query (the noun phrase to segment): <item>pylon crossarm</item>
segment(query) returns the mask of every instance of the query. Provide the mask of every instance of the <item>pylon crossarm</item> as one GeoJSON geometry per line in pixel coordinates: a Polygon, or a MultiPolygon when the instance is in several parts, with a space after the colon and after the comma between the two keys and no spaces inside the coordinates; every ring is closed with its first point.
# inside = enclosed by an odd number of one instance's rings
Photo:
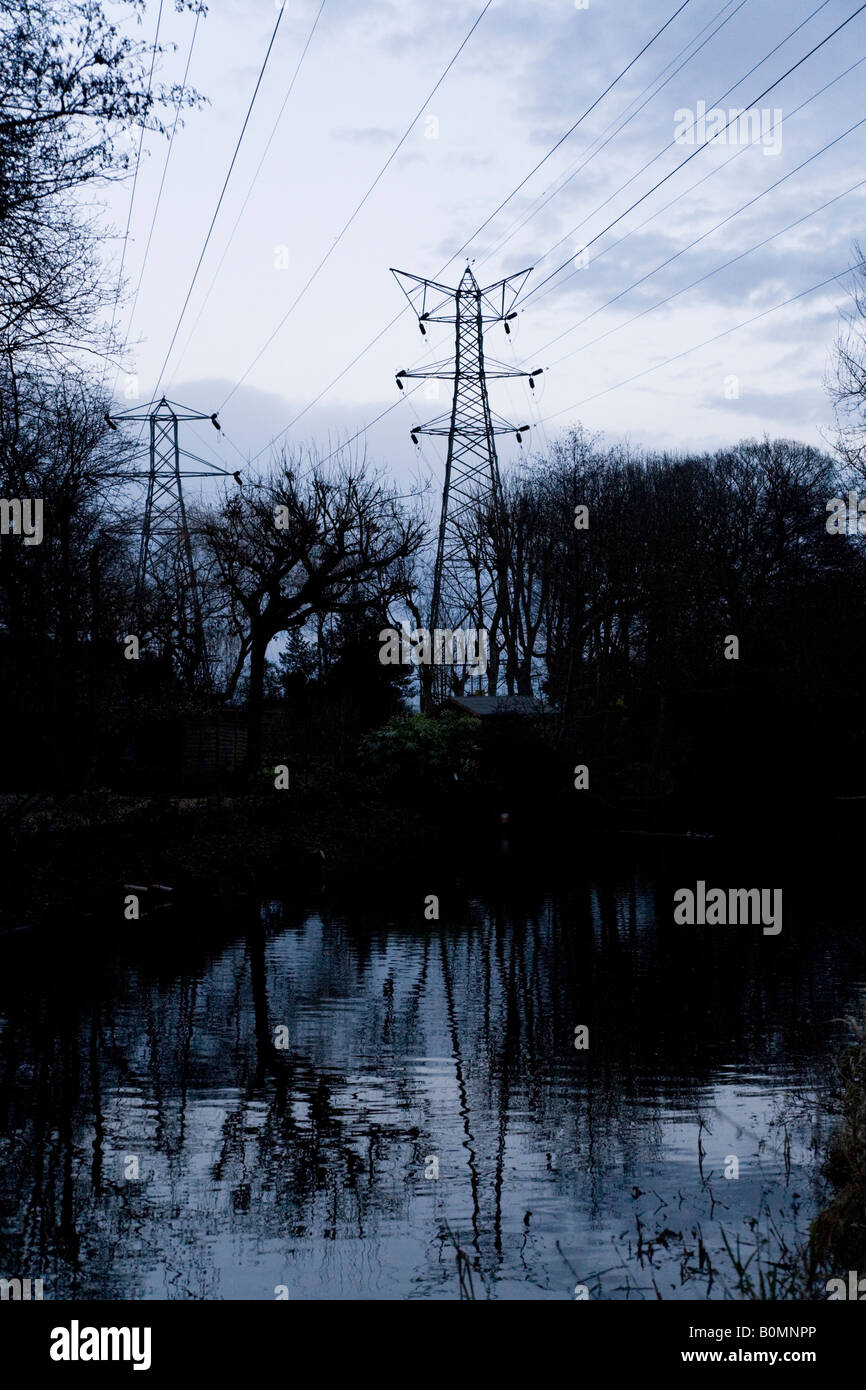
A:
{"type": "Polygon", "coordinates": [[[435,281],[416,276],[391,268],[392,273],[411,307],[419,319],[428,322],[454,322],[454,312],[443,315],[443,309],[452,303],[455,293],[453,288],[435,281]]]}
{"type": "Polygon", "coordinates": [[[509,377],[532,377],[541,375],[543,369],[523,369],[514,367],[485,355],[484,373],[488,379],[492,377],[502,378],[509,377]]]}
{"type": "Polygon", "coordinates": [[[419,368],[401,369],[395,374],[397,379],[431,379],[435,378],[450,379],[454,377],[454,364],[449,360],[431,364],[425,368],[419,368]]]}
{"type": "MultiPolygon", "coordinates": [[[[449,362],[431,364],[428,368],[402,369],[395,374],[398,381],[402,379],[455,379],[455,365],[449,362]]],[[[538,370],[534,371],[510,367],[503,363],[487,360],[484,367],[484,375],[489,379],[526,378],[541,374],[538,370]]],[[[480,382],[481,370],[477,367],[474,373],[470,371],[462,372],[462,378],[465,382],[476,377],[480,382]]]]}
{"type": "Polygon", "coordinates": [[[530,423],[516,425],[497,415],[491,413],[491,421],[494,434],[503,434],[521,432],[528,432],[530,428],[530,423]]]}
{"type": "Polygon", "coordinates": [[[179,450],[181,457],[191,460],[201,465],[206,471],[202,473],[194,473],[184,470],[184,477],[231,476],[231,471],[214,464],[184,449],[179,450]]]}
{"type": "Polygon", "coordinates": [[[140,422],[148,422],[153,418],[163,421],[167,424],[174,420],[181,421],[208,421],[212,419],[212,414],[197,411],[162,397],[143,405],[138,405],[123,411],[111,412],[111,419],[115,421],[140,422]]]}
{"type": "Polygon", "coordinates": [[[450,421],[440,424],[435,421],[423,426],[413,427],[411,433],[418,435],[438,436],[443,437],[450,435],[450,421]]]}
{"type": "Polygon", "coordinates": [[[447,415],[440,415],[425,424],[413,425],[411,428],[411,433],[416,434],[440,434],[444,431],[447,434],[450,427],[451,417],[450,413],[447,415]]]}
{"type": "Polygon", "coordinates": [[[488,307],[488,313],[482,316],[486,319],[501,320],[510,312],[526,281],[531,273],[532,267],[480,289],[481,302],[488,307]]]}

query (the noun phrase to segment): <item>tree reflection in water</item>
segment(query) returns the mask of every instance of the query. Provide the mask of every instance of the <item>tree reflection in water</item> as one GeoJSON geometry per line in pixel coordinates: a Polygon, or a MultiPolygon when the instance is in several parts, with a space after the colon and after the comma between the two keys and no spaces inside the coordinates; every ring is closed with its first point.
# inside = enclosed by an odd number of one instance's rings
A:
{"type": "Polygon", "coordinates": [[[863,953],[845,927],[785,932],[770,954],[759,933],[732,929],[689,938],[671,924],[669,884],[627,878],[599,882],[541,901],[469,900],[434,923],[381,923],[362,913],[308,912],[277,902],[239,908],[221,924],[174,920],[169,936],[111,949],[75,950],[71,927],[57,951],[25,932],[3,941],[0,992],[0,1138],[3,1273],[45,1278],[45,1297],[270,1298],[285,1284],[291,1297],[460,1297],[471,1281],[474,1297],[571,1297],[577,1273],[600,1297],[647,1296],[696,1296],[679,1269],[683,1243],[696,1228],[715,1259],[724,1229],[743,1236],[762,1207],[805,1229],[818,1197],[811,1164],[819,1121],[789,1115],[787,1097],[816,1083],[835,1038],[833,1022],[855,1004],[863,953]],[[739,1181],[722,1177],[728,1154],[740,1157],[739,1181]],[[577,1023],[589,1027],[589,1050],[572,1046],[577,1023]]]}

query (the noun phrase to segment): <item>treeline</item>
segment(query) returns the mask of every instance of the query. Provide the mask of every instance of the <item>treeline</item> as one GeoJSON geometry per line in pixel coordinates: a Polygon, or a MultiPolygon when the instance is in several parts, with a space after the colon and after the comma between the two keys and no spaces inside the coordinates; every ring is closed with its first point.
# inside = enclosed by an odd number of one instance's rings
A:
{"type": "Polygon", "coordinates": [[[590,768],[590,784],[598,793],[683,799],[696,810],[726,802],[745,807],[755,795],[806,800],[814,793],[866,793],[866,744],[862,714],[866,665],[866,558],[861,538],[827,533],[828,501],[846,495],[846,475],[832,456],[790,440],[747,441],[707,456],[640,455],[622,448],[606,449],[576,430],[554,444],[550,454],[508,484],[500,521],[489,519],[509,566],[498,623],[503,685],[516,694],[541,689],[558,712],[555,722],[560,743],[590,768]]]}
{"type": "MultiPolygon", "coordinates": [[[[699,458],[643,455],[571,432],[506,482],[500,507],[481,501],[466,530],[467,549],[507,558],[497,580],[486,691],[541,696],[555,712],[545,723],[563,780],[575,764],[587,764],[594,797],[682,798],[697,808],[770,790],[780,799],[859,793],[866,782],[863,717],[866,664],[866,555],[861,538],[827,533],[827,502],[845,494],[845,480],[831,456],[791,440],[751,441],[699,458]]],[[[209,658],[206,679],[178,665],[170,604],[155,595],[144,629],[134,600],[141,523],[127,477],[127,445],[104,424],[105,404],[76,380],[17,379],[0,406],[0,443],[8,495],[44,499],[44,536],[37,546],[11,534],[0,542],[0,641],[6,674],[0,698],[7,740],[4,787],[122,783],[139,740],[166,737],[179,718],[232,703],[248,711],[248,772],[261,765],[262,711],[269,705],[285,709],[294,751],[307,767],[351,765],[363,734],[415,705],[418,668],[382,666],[378,633],[423,608],[431,547],[416,497],[399,496],[386,478],[359,460],[321,465],[313,458],[284,458],[190,512],[209,658]],[[126,659],[128,635],[140,639],[140,659],[126,659]]]]}

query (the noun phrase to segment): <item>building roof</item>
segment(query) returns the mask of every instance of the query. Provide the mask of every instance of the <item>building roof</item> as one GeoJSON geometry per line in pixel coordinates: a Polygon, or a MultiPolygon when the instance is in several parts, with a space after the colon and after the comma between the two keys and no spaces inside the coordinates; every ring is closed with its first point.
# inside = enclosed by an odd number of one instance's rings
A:
{"type": "Polygon", "coordinates": [[[545,703],[543,699],[529,696],[488,696],[472,695],[468,696],[449,696],[445,704],[481,718],[499,714],[514,715],[522,717],[536,717],[554,713],[553,707],[545,703]]]}

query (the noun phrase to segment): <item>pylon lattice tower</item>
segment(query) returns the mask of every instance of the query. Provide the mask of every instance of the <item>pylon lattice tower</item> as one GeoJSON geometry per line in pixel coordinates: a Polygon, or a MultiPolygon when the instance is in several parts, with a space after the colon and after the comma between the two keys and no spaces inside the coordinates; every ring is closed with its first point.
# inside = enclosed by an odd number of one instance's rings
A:
{"type": "MultiPolygon", "coordinates": [[[[495,440],[497,435],[515,433],[519,442],[529,425],[514,426],[490,410],[487,379],[528,377],[531,385],[542,370],[524,371],[494,360],[484,361],[484,326],[502,321],[509,333],[509,321],[515,317],[513,306],[532,268],[481,288],[468,264],[456,288],[391,268],[416,315],[423,335],[429,322],[455,324],[455,359],[397,373],[397,384],[402,388],[403,379],[454,379],[451,411],[412,429],[412,441],[417,444],[419,435],[448,437],[447,451],[429,623],[430,631],[440,627],[485,629],[495,610],[498,584],[504,581],[505,557],[499,556],[483,579],[476,570],[474,594],[467,591],[466,523],[481,499],[494,510],[502,504],[502,491],[495,440]]],[[[422,705],[427,708],[466,685],[453,666],[422,666],[422,705]]]]}
{"type": "Polygon", "coordinates": [[[200,593],[183,490],[183,479],[230,476],[231,472],[180,447],[180,424],[201,421],[220,429],[216,414],[201,413],[162,397],[158,401],[107,416],[108,423],[143,423],[148,425],[148,444],[132,459],[147,459],[147,468],[131,475],[146,480],[146,497],[135,584],[135,615],[140,641],[156,635],[162,643],[162,651],[189,685],[210,686],[210,675],[200,593]]]}

